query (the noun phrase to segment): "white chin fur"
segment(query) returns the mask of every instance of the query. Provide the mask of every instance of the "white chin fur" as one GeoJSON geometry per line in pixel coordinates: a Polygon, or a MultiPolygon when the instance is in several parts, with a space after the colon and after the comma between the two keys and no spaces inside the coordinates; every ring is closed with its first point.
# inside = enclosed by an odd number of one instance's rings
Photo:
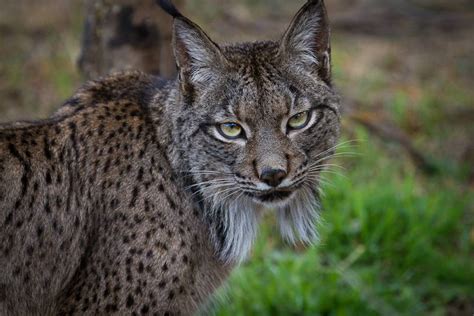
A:
{"type": "MultiPolygon", "coordinates": [[[[262,204],[257,203],[246,197],[242,197],[235,200],[229,201],[223,205],[215,207],[213,216],[222,216],[223,222],[225,239],[219,250],[219,255],[223,261],[230,263],[240,263],[248,257],[257,233],[262,204]]],[[[303,188],[296,192],[288,199],[275,205],[278,218],[278,222],[281,234],[284,239],[293,244],[299,241],[308,244],[315,242],[318,238],[316,227],[319,206],[315,194],[303,188]]]]}
{"type": "Polygon", "coordinates": [[[277,209],[278,222],[281,235],[286,240],[291,243],[302,242],[306,244],[312,244],[318,240],[316,225],[319,218],[319,205],[315,194],[303,188],[296,192],[296,196],[286,205],[277,209]]]}
{"type": "Polygon", "coordinates": [[[257,233],[259,221],[259,214],[254,203],[250,200],[246,198],[241,198],[227,202],[222,208],[222,214],[215,214],[218,216],[223,216],[224,231],[225,237],[224,243],[220,249],[220,256],[222,260],[231,263],[240,263],[248,257],[257,233]]]}

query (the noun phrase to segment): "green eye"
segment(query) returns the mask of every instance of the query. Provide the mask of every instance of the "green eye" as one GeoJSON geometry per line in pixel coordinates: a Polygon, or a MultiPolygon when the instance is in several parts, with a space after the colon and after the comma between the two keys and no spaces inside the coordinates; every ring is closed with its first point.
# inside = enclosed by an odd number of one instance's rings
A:
{"type": "Polygon", "coordinates": [[[218,129],[222,136],[223,136],[229,139],[236,139],[241,137],[243,133],[243,129],[240,125],[236,123],[229,122],[227,123],[223,123],[218,126],[218,129]]]}
{"type": "Polygon", "coordinates": [[[301,129],[305,127],[308,124],[310,116],[308,111],[304,111],[306,112],[301,112],[291,117],[288,121],[288,126],[289,128],[294,130],[297,129],[301,129]]]}

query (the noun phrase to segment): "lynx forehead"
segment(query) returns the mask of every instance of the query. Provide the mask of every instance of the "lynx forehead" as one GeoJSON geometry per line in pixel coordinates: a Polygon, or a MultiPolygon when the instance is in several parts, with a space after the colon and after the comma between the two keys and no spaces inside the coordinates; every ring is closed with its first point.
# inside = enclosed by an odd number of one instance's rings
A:
{"type": "Polygon", "coordinates": [[[269,209],[276,214],[282,235],[291,242],[310,242],[316,238],[315,222],[317,218],[319,174],[332,153],[339,134],[339,100],[331,84],[329,28],[323,1],[308,1],[297,14],[280,41],[247,43],[222,47],[215,43],[195,24],[185,17],[168,1],[160,1],[161,6],[174,17],[173,45],[179,72],[178,80],[168,81],[136,72],[120,73],[86,84],[48,120],[0,125],[0,315],[122,314],[126,313],[168,315],[195,313],[227,276],[233,266],[247,256],[257,232],[259,219],[263,210],[269,209]]]}

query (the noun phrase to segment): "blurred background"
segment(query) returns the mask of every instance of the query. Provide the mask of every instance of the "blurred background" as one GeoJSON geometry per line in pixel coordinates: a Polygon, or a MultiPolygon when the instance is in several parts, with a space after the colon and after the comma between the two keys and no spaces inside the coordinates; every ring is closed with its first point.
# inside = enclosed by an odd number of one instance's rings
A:
{"type": "MultiPolygon", "coordinates": [[[[334,81],[343,96],[344,133],[335,163],[342,167],[326,171],[323,192],[319,243],[312,247],[289,247],[280,240],[271,215],[266,219],[251,259],[233,273],[228,284],[204,313],[220,315],[474,315],[474,1],[467,0],[326,0],[333,30],[333,57],[334,81]]],[[[1,0],[0,21],[0,122],[47,117],[87,79],[121,67],[142,67],[151,72],[172,76],[174,69],[169,43],[169,29],[171,21],[153,8],[142,8],[140,12],[125,12],[113,4],[128,2],[124,0],[41,0],[1,0]],[[114,31],[126,33],[127,21],[140,35],[115,38],[114,31]],[[107,25],[109,17],[119,19],[121,27],[107,25]],[[148,65],[131,59],[138,54],[149,61],[148,65]],[[107,30],[97,35],[94,27],[107,30]],[[98,4],[105,6],[103,14],[98,4]],[[107,48],[104,43],[115,43],[107,48]]],[[[304,0],[177,0],[182,11],[200,25],[219,43],[254,40],[278,39],[304,0]]]]}

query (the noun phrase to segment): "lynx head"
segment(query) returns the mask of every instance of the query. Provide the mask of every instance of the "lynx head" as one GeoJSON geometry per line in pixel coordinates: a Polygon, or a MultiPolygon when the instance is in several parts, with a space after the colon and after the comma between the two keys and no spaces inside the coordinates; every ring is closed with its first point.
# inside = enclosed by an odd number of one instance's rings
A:
{"type": "Polygon", "coordinates": [[[297,14],[280,40],[224,46],[218,46],[195,24],[183,16],[166,0],[160,3],[174,18],[174,51],[179,72],[179,88],[172,116],[175,142],[172,155],[189,178],[189,188],[200,203],[211,230],[211,234],[221,258],[228,261],[239,261],[246,257],[255,236],[261,209],[272,209],[277,213],[281,234],[291,242],[301,241],[309,243],[316,238],[315,223],[317,215],[319,175],[332,151],[339,135],[338,97],[331,85],[330,38],[327,14],[322,0],[307,2],[297,14]]]}

